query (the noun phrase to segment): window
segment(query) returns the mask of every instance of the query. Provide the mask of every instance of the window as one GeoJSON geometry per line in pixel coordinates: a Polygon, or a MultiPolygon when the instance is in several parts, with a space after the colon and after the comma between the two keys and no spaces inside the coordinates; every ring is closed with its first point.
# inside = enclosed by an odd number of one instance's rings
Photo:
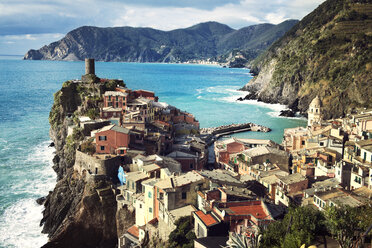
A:
{"type": "Polygon", "coordinates": [[[116,97],[116,101],[118,101],[119,100],[117,95],[116,97]]]}
{"type": "Polygon", "coordinates": [[[116,103],[116,107],[117,109],[119,105],[117,101],[116,103]]]}
{"type": "Polygon", "coordinates": [[[153,208],[149,207],[149,213],[152,213],[152,209],[153,208]]]}
{"type": "Polygon", "coordinates": [[[102,140],[107,140],[107,136],[99,136],[99,140],[101,141],[102,140]]]}
{"type": "Polygon", "coordinates": [[[124,150],[120,150],[120,154],[124,154],[124,150]]]}
{"type": "Polygon", "coordinates": [[[186,192],[182,192],[182,199],[186,199],[186,195],[187,196],[186,192]]]}
{"type": "Polygon", "coordinates": [[[324,142],[320,142],[319,146],[320,144],[320,146],[324,146],[324,142]]]}
{"type": "Polygon", "coordinates": [[[100,150],[103,151],[105,150],[105,146],[100,146],[100,150]]]}
{"type": "Polygon", "coordinates": [[[151,198],[152,196],[151,191],[149,191],[148,194],[148,198],[151,198]]]}
{"type": "Polygon", "coordinates": [[[139,208],[142,208],[142,204],[139,204],[139,208]]]}
{"type": "Polygon", "coordinates": [[[190,169],[193,169],[193,163],[190,164],[190,169]]]}
{"type": "Polygon", "coordinates": [[[302,143],[300,144],[305,145],[305,141],[304,140],[300,142],[302,143]]]}
{"type": "Polygon", "coordinates": [[[132,189],[134,189],[134,182],[132,182],[132,189]]]}
{"type": "Polygon", "coordinates": [[[316,113],[318,113],[318,109],[316,109],[316,113]]]}
{"type": "Polygon", "coordinates": [[[111,96],[110,97],[109,95],[108,100],[111,101],[111,96]]]}

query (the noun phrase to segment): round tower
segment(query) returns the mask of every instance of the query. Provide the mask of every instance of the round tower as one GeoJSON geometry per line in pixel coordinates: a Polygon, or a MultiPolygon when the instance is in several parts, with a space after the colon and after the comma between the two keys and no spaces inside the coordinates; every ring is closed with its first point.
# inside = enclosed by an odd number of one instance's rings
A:
{"type": "Polygon", "coordinates": [[[90,58],[86,58],[85,61],[85,73],[86,75],[91,74],[95,74],[95,63],[94,59],[90,58]]]}
{"type": "Polygon", "coordinates": [[[318,95],[312,101],[309,106],[308,111],[308,127],[310,127],[315,123],[321,124],[320,123],[322,122],[322,115],[321,113],[322,103],[318,95]]]}

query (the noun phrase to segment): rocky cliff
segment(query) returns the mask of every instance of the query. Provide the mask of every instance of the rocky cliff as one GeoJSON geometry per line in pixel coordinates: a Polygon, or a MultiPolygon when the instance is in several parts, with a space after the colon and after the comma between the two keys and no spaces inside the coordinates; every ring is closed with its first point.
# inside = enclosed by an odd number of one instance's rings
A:
{"type": "Polygon", "coordinates": [[[49,193],[44,204],[45,208],[42,221],[43,232],[49,234],[49,242],[42,247],[114,247],[117,243],[117,222],[124,228],[135,221],[129,213],[126,221],[122,222],[123,214],[117,215],[117,206],[110,182],[103,178],[94,180],[86,180],[72,170],[75,159],[75,150],[83,141],[84,137],[78,127],[75,127],[72,135],[67,136],[67,127],[78,123],[78,115],[95,115],[101,95],[105,90],[112,90],[118,84],[124,85],[122,81],[114,80],[99,84],[93,82],[100,80],[92,77],[92,82],[83,84],[70,81],[64,83],[62,89],[54,94],[54,102],[49,119],[51,126],[50,135],[55,145],[56,154],[53,160],[55,170],[58,176],[58,181],[53,191],[49,193]]]}
{"type": "Polygon", "coordinates": [[[243,51],[245,61],[250,61],[280,37],[294,25],[298,22],[295,20],[289,20],[277,25],[269,24],[260,24],[251,26],[237,30],[231,28],[226,25],[214,22],[201,23],[191,27],[183,29],[179,29],[166,32],[149,28],[138,28],[126,27],[106,28],[92,27],[86,26],[78,28],[70,32],[63,38],[60,41],[54,42],[37,50],[29,50],[23,59],[39,60],[41,59],[48,60],[82,60],[87,57],[102,61],[150,62],[183,62],[193,60],[204,60],[211,59],[226,62],[226,58],[230,57],[233,50],[243,51]]]}
{"type": "Polygon", "coordinates": [[[249,91],[260,100],[269,103],[280,103],[288,105],[295,110],[306,111],[311,100],[318,94],[322,99],[325,111],[325,118],[329,118],[343,116],[354,108],[365,107],[372,107],[372,64],[371,60],[372,56],[372,5],[369,1],[361,0],[327,0],[311,13],[305,17],[252,63],[252,72],[258,75],[241,89],[249,91]]]}

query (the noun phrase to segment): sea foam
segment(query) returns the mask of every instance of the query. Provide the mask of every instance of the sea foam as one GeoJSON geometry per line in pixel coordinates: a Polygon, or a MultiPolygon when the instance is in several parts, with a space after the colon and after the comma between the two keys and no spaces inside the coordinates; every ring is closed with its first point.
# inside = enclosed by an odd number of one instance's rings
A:
{"type": "Polygon", "coordinates": [[[56,175],[52,168],[52,161],[55,149],[47,146],[51,141],[45,141],[31,148],[26,160],[22,162],[24,164],[25,170],[32,170],[29,177],[26,177],[12,186],[12,191],[16,194],[24,194],[30,196],[19,200],[8,207],[5,210],[0,221],[0,246],[9,247],[39,247],[46,243],[48,239],[46,234],[41,234],[41,228],[39,224],[42,217],[42,211],[44,207],[37,204],[35,200],[39,197],[46,196],[50,190],[52,190],[56,181],[56,175]]]}

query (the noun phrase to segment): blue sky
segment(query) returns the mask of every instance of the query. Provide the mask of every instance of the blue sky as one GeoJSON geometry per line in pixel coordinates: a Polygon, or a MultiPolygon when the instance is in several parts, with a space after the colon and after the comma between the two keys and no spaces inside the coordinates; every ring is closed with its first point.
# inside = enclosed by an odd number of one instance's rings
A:
{"type": "Polygon", "coordinates": [[[164,30],[170,30],[178,28],[184,28],[201,22],[216,21],[226,24],[236,29],[258,23],[272,23],[276,24],[288,19],[301,19],[325,0],[138,0],[134,1],[124,0],[0,0],[0,54],[24,54],[30,49],[38,49],[45,45],[62,38],[67,32],[84,25],[88,25],[104,27],[121,26],[148,27],[164,30]]]}

